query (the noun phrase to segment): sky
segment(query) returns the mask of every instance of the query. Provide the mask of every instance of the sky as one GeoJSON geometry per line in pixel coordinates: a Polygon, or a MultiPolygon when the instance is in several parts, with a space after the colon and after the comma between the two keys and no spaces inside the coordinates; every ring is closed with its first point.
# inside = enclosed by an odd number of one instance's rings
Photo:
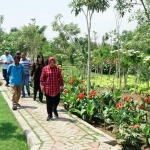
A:
{"type": "MultiPolygon", "coordinates": [[[[86,33],[87,33],[86,22],[84,15],[82,13],[76,17],[75,17],[74,13],[71,13],[71,8],[68,7],[68,4],[72,1],[70,0],[20,0],[0,0],[0,15],[4,15],[4,23],[2,24],[2,28],[4,28],[6,32],[9,32],[12,27],[16,27],[19,28],[24,25],[28,25],[31,21],[30,19],[35,18],[36,20],[36,24],[40,26],[46,25],[47,27],[45,34],[46,36],[49,40],[57,36],[56,32],[52,31],[51,23],[53,22],[55,15],[60,14],[60,12],[63,16],[62,21],[65,23],[70,23],[72,22],[78,24],[78,25],[81,30],[81,36],[86,33]]],[[[99,40],[101,39],[102,35],[106,34],[105,33],[115,29],[116,27],[115,17],[112,7],[105,12],[103,13],[95,13],[92,20],[92,31],[96,31],[98,34],[99,40]]],[[[121,27],[120,31],[125,30],[130,30],[135,29],[136,25],[136,21],[129,23],[128,20],[130,14],[126,14],[122,20],[121,27]]]]}

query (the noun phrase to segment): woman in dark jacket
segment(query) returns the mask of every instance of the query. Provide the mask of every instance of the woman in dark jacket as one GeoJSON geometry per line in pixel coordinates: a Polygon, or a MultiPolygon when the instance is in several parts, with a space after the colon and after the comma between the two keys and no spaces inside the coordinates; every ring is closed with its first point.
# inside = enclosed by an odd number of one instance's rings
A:
{"type": "Polygon", "coordinates": [[[44,59],[43,55],[39,54],[37,57],[37,62],[33,64],[32,69],[31,76],[34,81],[34,96],[33,100],[36,100],[36,96],[38,91],[39,91],[39,102],[41,102],[42,104],[43,100],[43,94],[40,88],[40,78],[42,71],[43,67],[44,69],[45,64],[44,63],[44,59]]]}

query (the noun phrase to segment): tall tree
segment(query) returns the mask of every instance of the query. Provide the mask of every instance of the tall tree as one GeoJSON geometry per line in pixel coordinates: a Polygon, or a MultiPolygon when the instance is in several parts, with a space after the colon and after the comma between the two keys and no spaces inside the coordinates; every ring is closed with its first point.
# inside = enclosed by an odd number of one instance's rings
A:
{"type": "Polygon", "coordinates": [[[1,25],[2,25],[4,20],[4,16],[2,15],[0,15],[0,28],[1,30],[1,25]]]}
{"type": "Polygon", "coordinates": [[[46,26],[44,26],[40,28],[40,27],[36,25],[36,21],[35,19],[31,19],[32,21],[33,22],[28,24],[30,25],[27,26],[23,26],[21,29],[22,33],[22,37],[21,37],[25,43],[23,46],[27,49],[28,49],[29,55],[31,56],[32,60],[33,62],[36,54],[37,56],[37,52],[38,53],[41,48],[42,50],[42,45],[43,41],[45,41],[46,40],[44,36],[44,32],[46,28],[46,26]]]}
{"type": "Polygon", "coordinates": [[[146,16],[148,21],[150,21],[150,1],[148,0],[116,0],[117,4],[116,2],[115,8],[119,11],[122,16],[125,16],[123,15],[127,12],[130,12],[132,9],[133,8],[138,5],[143,7],[145,15],[146,16]]]}
{"type": "Polygon", "coordinates": [[[88,61],[87,65],[88,64],[87,87],[87,92],[89,93],[91,85],[90,79],[91,69],[91,51],[90,46],[91,40],[90,36],[91,32],[92,16],[93,16],[94,12],[102,12],[106,11],[109,6],[109,0],[91,0],[93,1],[89,0],[72,0],[72,1],[69,5],[70,8],[72,8],[72,12],[76,13],[75,14],[75,16],[79,15],[79,13],[83,13],[86,19],[87,28],[88,36],[88,61]]]}

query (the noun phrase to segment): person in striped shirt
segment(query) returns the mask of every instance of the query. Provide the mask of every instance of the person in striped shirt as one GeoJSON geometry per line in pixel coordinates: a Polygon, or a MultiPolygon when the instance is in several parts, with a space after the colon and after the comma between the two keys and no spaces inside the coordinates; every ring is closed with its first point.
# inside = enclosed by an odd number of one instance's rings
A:
{"type": "Polygon", "coordinates": [[[27,89],[28,96],[30,96],[30,87],[29,83],[30,71],[32,68],[32,64],[31,64],[29,59],[26,58],[26,53],[24,52],[21,53],[21,57],[20,64],[22,64],[24,67],[24,72],[25,70],[24,77],[25,75],[24,79],[25,77],[21,92],[22,94],[22,98],[26,97],[25,96],[24,84],[26,87],[26,91],[27,89]]]}
{"type": "Polygon", "coordinates": [[[56,59],[54,57],[50,57],[48,64],[48,65],[43,68],[42,73],[40,79],[40,83],[41,91],[46,94],[47,111],[48,114],[47,121],[51,120],[53,118],[52,114],[52,110],[57,118],[58,116],[57,107],[59,103],[60,99],[60,93],[63,89],[64,83],[60,68],[57,66],[56,65],[56,59]]]}

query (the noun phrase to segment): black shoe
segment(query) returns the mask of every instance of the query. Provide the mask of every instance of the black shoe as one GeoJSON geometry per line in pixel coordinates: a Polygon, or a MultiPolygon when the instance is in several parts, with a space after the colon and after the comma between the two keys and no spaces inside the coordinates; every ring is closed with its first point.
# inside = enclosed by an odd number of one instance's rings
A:
{"type": "Polygon", "coordinates": [[[49,116],[47,117],[47,121],[52,120],[52,118],[53,117],[49,116]]]}
{"type": "Polygon", "coordinates": [[[25,98],[25,96],[21,96],[21,98],[25,98]]]}
{"type": "Polygon", "coordinates": [[[28,96],[30,96],[30,92],[28,92],[28,96]]]}
{"type": "Polygon", "coordinates": [[[57,119],[58,117],[58,112],[56,111],[54,111],[54,114],[57,119]]]}
{"type": "Polygon", "coordinates": [[[21,106],[18,102],[17,107],[21,107],[21,106]]]}
{"type": "Polygon", "coordinates": [[[7,84],[4,86],[9,87],[9,85],[7,84]]]}
{"type": "Polygon", "coordinates": [[[43,103],[43,101],[41,100],[38,101],[41,103],[43,103]]]}
{"type": "Polygon", "coordinates": [[[14,106],[13,105],[12,110],[17,110],[17,108],[18,107],[14,106]]]}
{"type": "Polygon", "coordinates": [[[36,99],[33,99],[33,101],[36,101],[36,99]]]}
{"type": "Polygon", "coordinates": [[[38,100],[39,103],[44,103],[42,101],[38,100]]]}

